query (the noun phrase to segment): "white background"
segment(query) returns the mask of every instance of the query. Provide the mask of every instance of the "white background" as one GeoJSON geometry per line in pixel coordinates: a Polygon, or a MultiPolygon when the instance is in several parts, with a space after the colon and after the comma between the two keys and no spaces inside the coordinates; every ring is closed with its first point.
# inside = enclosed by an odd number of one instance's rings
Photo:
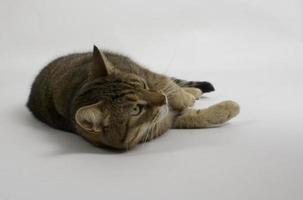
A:
{"type": "Polygon", "coordinates": [[[0,0],[0,90],[1,94],[0,107],[0,200],[49,199],[162,199],[253,200],[284,199],[299,200],[303,199],[303,152],[302,107],[303,23],[303,0],[165,0],[145,1],[141,0],[51,1],[29,0],[0,0]],[[217,90],[207,95],[197,103],[197,107],[205,107],[222,100],[233,99],[241,105],[241,114],[229,123],[218,128],[195,130],[172,130],[160,138],[122,154],[114,153],[95,148],[77,136],[52,129],[34,119],[25,106],[32,82],[38,71],[50,61],[58,56],[69,53],[91,50],[94,43],[101,48],[122,52],[155,71],[190,80],[207,80],[213,82],[217,90]]]}

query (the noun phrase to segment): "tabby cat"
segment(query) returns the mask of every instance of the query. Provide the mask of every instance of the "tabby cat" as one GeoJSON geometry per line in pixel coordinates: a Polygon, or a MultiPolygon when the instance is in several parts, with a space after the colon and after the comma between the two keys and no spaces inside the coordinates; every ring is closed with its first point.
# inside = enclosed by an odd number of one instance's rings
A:
{"type": "Polygon", "coordinates": [[[148,70],[125,56],[107,51],[102,52],[94,45],[93,52],[74,54],[61,57],[53,61],[44,68],[36,78],[33,84],[27,105],[34,116],[43,122],[55,128],[76,133],[94,145],[101,147],[108,147],[118,149],[129,149],[141,142],[146,142],[161,135],[171,128],[203,128],[221,124],[236,116],[239,112],[239,105],[232,101],[226,101],[216,104],[205,109],[195,109],[191,108],[195,101],[204,93],[214,91],[214,87],[208,82],[192,82],[168,77],[148,70]]]}

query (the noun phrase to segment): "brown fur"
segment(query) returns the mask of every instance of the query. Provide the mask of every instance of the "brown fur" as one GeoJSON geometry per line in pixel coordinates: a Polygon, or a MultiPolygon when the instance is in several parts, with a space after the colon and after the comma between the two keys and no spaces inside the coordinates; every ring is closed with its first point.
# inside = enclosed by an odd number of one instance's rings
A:
{"type": "Polygon", "coordinates": [[[50,63],[42,70],[34,81],[27,106],[38,119],[53,127],[79,134],[94,145],[125,149],[133,147],[138,143],[150,140],[161,135],[171,128],[202,128],[224,123],[239,114],[239,106],[235,102],[229,101],[223,102],[202,110],[195,110],[190,108],[199,97],[205,92],[209,92],[215,90],[209,82],[188,82],[177,79],[172,79],[163,75],[155,73],[139,65],[127,57],[111,52],[100,52],[95,46],[93,53],[73,54],[59,58],[50,63]]]}

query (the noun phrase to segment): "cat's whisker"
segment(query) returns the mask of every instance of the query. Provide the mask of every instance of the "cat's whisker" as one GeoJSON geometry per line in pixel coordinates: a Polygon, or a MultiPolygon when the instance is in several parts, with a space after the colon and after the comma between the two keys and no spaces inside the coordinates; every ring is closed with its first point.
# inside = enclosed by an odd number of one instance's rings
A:
{"type": "Polygon", "coordinates": [[[147,141],[148,136],[149,132],[149,129],[148,129],[145,135],[145,137],[143,141],[143,143],[144,145],[147,141]]]}
{"type": "Polygon", "coordinates": [[[162,90],[166,92],[167,92],[169,85],[168,86],[164,86],[162,90]]]}
{"type": "Polygon", "coordinates": [[[165,93],[167,96],[171,96],[169,95],[173,94],[174,91],[172,89],[171,91],[168,91],[165,93]]]}
{"type": "Polygon", "coordinates": [[[141,134],[142,136],[141,138],[140,141],[143,142],[143,145],[145,143],[149,128],[149,125],[144,124],[146,125],[144,125],[140,128],[144,130],[141,130],[140,136],[141,134]],[[144,136],[144,139],[141,139],[143,138],[144,136]]]}
{"type": "Polygon", "coordinates": [[[166,91],[174,90],[176,87],[176,85],[172,84],[165,86],[163,90],[166,91]]]}
{"type": "Polygon", "coordinates": [[[156,125],[155,123],[152,127],[150,134],[153,134],[154,136],[154,132],[156,125]]]}
{"type": "Polygon", "coordinates": [[[154,125],[153,125],[150,130],[149,135],[150,137],[153,133],[154,129],[154,125]]]}
{"type": "Polygon", "coordinates": [[[152,137],[152,133],[154,125],[154,124],[151,123],[149,129],[147,140],[150,139],[151,135],[152,137]]]}
{"type": "Polygon", "coordinates": [[[175,86],[172,86],[168,88],[163,90],[167,96],[169,96],[177,91],[175,91],[175,86]]]}
{"type": "Polygon", "coordinates": [[[157,121],[160,114],[160,112],[157,112],[155,116],[154,115],[152,122],[151,120],[151,124],[148,128],[147,133],[145,138],[144,143],[146,143],[151,134],[154,134],[154,131],[157,125],[157,121]]]}
{"type": "Polygon", "coordinates": [[[168,87],[164,87],[163,90],[165,93],[171,93],[174,89],[174,87],[172,86],[166,86],[168,87]]]}
{"type": "Polygon", "coordinates": [[[146,134],[145,138],[144,143],[146,143],[148,138],[150,134],[151,126],[149,126],[147,131],[146,134]]]}
{"type": "Polygon", "coordinates": [[[162,112],[158,111],[153,120],[152,123],[156,124],[160,115],[160,113],[162,112]]]}
{"type": "Polygon", "coordinates": [[[159,131],[160,127],[159,129],[160,126],[157,125],[156,128],[157,136],[159,136],[159,131]]]}

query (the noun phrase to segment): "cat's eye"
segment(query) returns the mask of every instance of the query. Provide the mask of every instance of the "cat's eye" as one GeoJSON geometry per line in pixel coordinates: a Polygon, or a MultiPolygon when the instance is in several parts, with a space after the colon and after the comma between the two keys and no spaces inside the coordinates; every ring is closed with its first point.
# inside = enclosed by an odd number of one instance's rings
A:
{"type": "Polygon", "coordinates": [[[131,111],[131,115],[135,116],[140,114],[142,111],[143,106],[138,104],[133,106],[131,111]]]}

